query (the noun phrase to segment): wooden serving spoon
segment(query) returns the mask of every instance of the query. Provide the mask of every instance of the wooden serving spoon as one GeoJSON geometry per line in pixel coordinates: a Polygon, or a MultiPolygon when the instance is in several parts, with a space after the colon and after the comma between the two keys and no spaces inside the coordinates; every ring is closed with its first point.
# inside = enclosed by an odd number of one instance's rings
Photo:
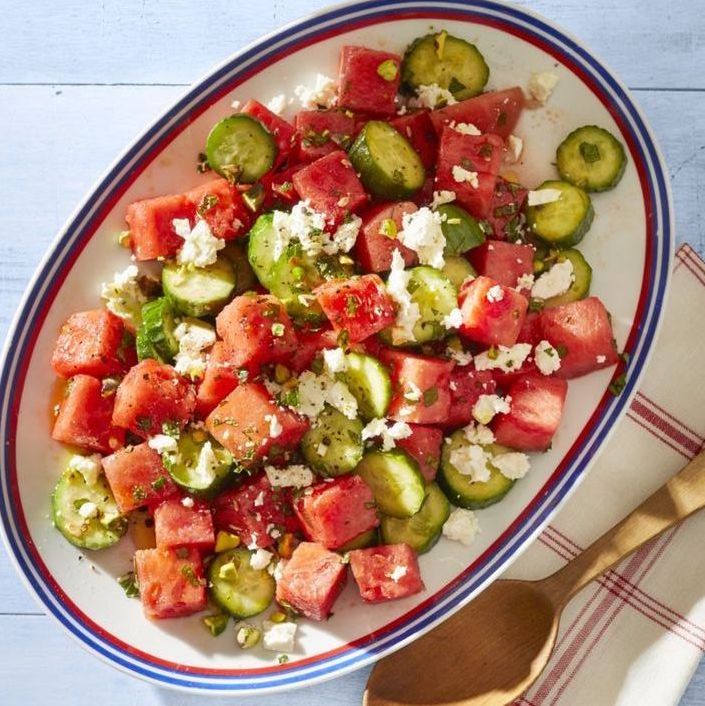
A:
{"type": "Polygon", "coordinates": [[[363,699],[364,706],[438,705],[497,706],[508,704],[519,696],[538,678],[548,661],[555,643],[561,611],[576,592],[647,542],[705,506],[705,450],[696,457],[628,516],[555,574],[539,581],[498,580],[465,607],[439,626],[407,647],[380,661],[370,675],[363,699]]]}

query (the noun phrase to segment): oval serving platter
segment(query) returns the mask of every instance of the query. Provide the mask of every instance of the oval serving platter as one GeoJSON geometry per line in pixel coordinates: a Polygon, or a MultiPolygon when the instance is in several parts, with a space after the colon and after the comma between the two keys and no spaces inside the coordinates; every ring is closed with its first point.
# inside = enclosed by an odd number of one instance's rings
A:
{"type": "Polygon", "coordinates": [[[1,407],[0,511],[5,543],[19,572],[44,609],[89,651],[124,671],[157,684],[206,693],[259,694],[312,684],[357,669],[408,643],[459,609],[508,566],[542,529],[583,476],[628,405],[652,349],[667,290],[674,240],[671,196],[663,162],[648,125],[622,83],[579,42],[534,13],[501,3],[479,0],[384,1],[348,3],[286,26],[234,55],[193,87],[122,154],[75,212],[40,265],[20,307],[7,342],[0,381],[1,407]],[[364,606],[352,585],[345,590],[327,624],[302,621],[297,649],[281,666],[273,653],[240,650],[229,637],[213,639],[202,627],[198,616],[176,621],[146,622],[138,601],[127,600],[115,579],[129,568],[132,549],[128,540],[106,552],[83,557],[54,531],[48,518],[50,492],[67,455],[50,437],[50,394],[54,381],[49,359],[56,332],[71,311],[98,306],[99,285],[128,264],[128,254],[115,244],[127,204],[136,199],[184,190],[207,178],[196,174],[196,159],[211,125],[231,111],[232,100],[253,97],[266,102],[276,94],[292,96],[295,85],[312,83],[318,71],[335,76],[339,48],[347,42],[396,52],[431,28],[444,28],[477,44],[492,69],[488,89],[527,85],[531,72],[550,70],[560,75],[559,84],[546,108],[526,111],[515,131],[527,145],[516,174],[531,187],[552,176],[555,147],[569,131],[582,124],[597,123],[621,136],[630,157],[627,171],[617,190],[593,196],[597,218],[581,248],[594,268],[593,290],[612,312],[618,345],[630,353],[625,389],[617,398],[607,392],[613,371],[602,371],[570,382],[565,418],[550,451],[534,459],[531,473],[499,504],[479,513],[482,533],[471,548],[444,539],[420,560],[427,591],[410,599],[377,606],[364,606]]]}

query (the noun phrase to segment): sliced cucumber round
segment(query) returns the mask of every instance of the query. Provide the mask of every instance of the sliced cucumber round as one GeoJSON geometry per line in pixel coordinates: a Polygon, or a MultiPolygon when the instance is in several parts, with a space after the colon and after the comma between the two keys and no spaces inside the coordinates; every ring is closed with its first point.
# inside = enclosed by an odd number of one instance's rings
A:
{"type": "Polygon", "coordinates": [[[162,272],[162,285],[165,294],[177,310],[183,314],[196,317],[216,315],[230,300],[234,293],[236,284],[235,272],[227,257],[219,257],[215,263],[206,267],[192,269],[180,265],[173,261],[165,263],[162,272]]]}
{"type": "Polygon", "coordinates": [[[444,266],[441,271],[458,290],[468,277],[476,277],[477,273],[468,260],[460,256],[446,256],[444,266]]]}
{"type": "Polygon", "coordinates": [[[272,168],[278,151],[274,138],[259,120],[244,114],[236,114],[220,120],[211,130],[206,141],[206,155],[208,163],[213,170],[233,183],[254,183],[272,168]]]}
{"type": "Polygon", "coordinates": [[[275,260],[275,246],[279,236],[273,224],[273,213],[262,214],[256,221],[249,232],[247,256],[249,263],[256,277],[263,286],[268,289],[274,280],[273,271],[275,260]]]}
{"type": "Polygon", "coordinates": [[[222,253],[230,262],[235,273],[236,284],[234,292],[236,296],[253,289],[257,284],[257,278],[248,260],[246,245],[240,242],[231,242],[227,244],[222,253]]]}
{"type": "Polygon", "coordinates": [[[557,168],[562,179],[589,192],[597,192],[612,189],[619,183],[625,171],[627,160],[623,144],[608,131],[593,124],[579,128],[570,133],[558,147],[556,159],[557,168]]]}
{"type": "Polygon", "coordinates": [[[336,549],[337,552],[342,554],[351,551],[377,545],[379,541],[379,535],[377,529],[371,529],[355,537],[336,549]]]}
{"type": "Polygon", "coordinates": [[[449,517],[451,509],[448,499],[434,482],[426,487],[426,495],[419,511],[411,517],[403,519],[391,517],[383,517],[380,525],[383,544],[394,544],[403,543],[407,544],[418,553],[424,553],[431,549],[440,537],[443,525],[449,517]]]}
{"type": "Polygon", "coordinates": [[[209,593],[212,600],[221,608],[234,617],[244,619],[261,613],[268,608],[274,598],[276,586],[274,578],[264,569],[254,569],[249,562],[254,552],[239,548],[217,554],[208,568],[209,593]]]}
{"type": "Polygon", "coordinates": [[[444,252],[446,256],[460,255],[484,243],[485,235],[477,220],[464,209],[452,203],[439,205],[436,210],[441,216],[441,228],[446,241],[444,252]]]}
{"type": "Polygon", "coordinates": [[[55,487],[52,496],[52,516],[54,525],[71,544],[84,549],[95,550],[104,549],[115,544],[126,533],[128,525],[126,518],[122,516],[109,486],[104,476],[100,474],[94,482],[88,483],[82,473],[77,470],[69,469],[62,474],[55,487]]]}
{"type": "MultiPolygon", "coordinates": [[[[451,434],[451,444],[444,443],[441,456],[441,463],[437,479],[439,485],[450,501],[456,506],[468,509],[480,509],[499,502],[509,491],[516,482],[507,478],[489,462],[487,466],[491,477],[486,481],[471,481],[470,477],[461,473],[450,461],[450,456],[454,450],[470,444],[462,429],[451,434]]],[[[499,454],[509,452],[506,448],[495,444],[487,446],[487,450],[494,454],[499,454]]]]}
{"type": "Polygon", "coordinates": [[[409,198],[423,186],[426,175],[422,161],[409,141],[391,125],[385,122],[373,120],[366,123],[353,144],[349,152],[349,157],[367,190],[373,194],[382,198],[398,200],[409,198]]]}
{"type": "Polygon", "coordinates": [[[346,355],[347,369],[339,375],[340,379],[345,382],[358,404],[358,413],[366,421],[385,416],[392,398],[392,386],[388,370],[380,361],[373,357],[362,353],[352,352],[346,355]]]}
{"type": "Polygon", "coordinates": [[[569,259],[573,266],[573,282],[569,289],[563,294],[545,300],[543,304],[544,308],[548,308],[576,301],[587,297],[590,290],[592,275],[592,269],[582,254],[576,248],[557,251],[556,257],[546,264],[549,267],[556,263],[562,262],[569,259]]]}
{"type": "Polygon", "coordinates": [[[176,328],[175,313],[171,303],[165,296],[147,302],[142,306],[141,321],[137,336],[143,339],[142,347],[147,341],[162,362],[171,362],[179,349],[179,344],[174,334],[176,328]]]}
{"type": "Polygon", "coordinates": [[[418,86],[435,84],[450,91],[457,100],[463,100],[474,96],[482,92],[489,78],[489,68],[482,55],[475,45],[449,34],[445,30],[438,33],[426,35],[415,40],[406,50],[402,66],[402,82],[405,89],[413,93],[418,86]]]}
{"type": "Polygon", "coordinates": [[[419,511],[425,497],[425,482],[417,462],[407,453],[399,449],[388,451],[371,451],[366,453],[357,467],[356,471],[371,488],[378,508],[385,514],[392,517],[403,518],[410,517],[419,511]]]}
{"type": "Polygon", "coordinates": [[[364,447],[361,434],[363,427],[362,422],[358,419],[351,420],[334,408],[327,405],[304,436],[301,442],[301,450],[306,460],[315,471],[327,476],[338,476],[352,471],[363,457],[364,447]]]}
{"type": "Polygon", "coordinates": [[[548,245],[564,248],[571,247],[580,242],[588,231],[594,218],[594,210],[589,195],[583,190],[565,181],[549,180],[541,184],[536,190],[553,189],[561,192],[559,199],[545,204],[527,207],[527,220],[533,234],[548,245]]]}

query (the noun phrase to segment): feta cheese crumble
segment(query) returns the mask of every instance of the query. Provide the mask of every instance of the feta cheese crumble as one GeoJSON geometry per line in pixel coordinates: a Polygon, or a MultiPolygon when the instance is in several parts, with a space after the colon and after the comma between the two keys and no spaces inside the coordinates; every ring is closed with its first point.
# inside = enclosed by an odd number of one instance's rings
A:
{"type": "Polygon", "coordinates": [[[462,326],[463,320],[462,311],[456,307],[447,315],[443,317],[442,322],[443,326],[447,329],[457,329],[462,326]]]}
{"type": "Polygon", "coordinates": [[[98,507],[94,502],[87,501],[82,503],[78,509],[78,512],[81,517],[85,519],[92,519],[98,517],[98,507]]]}
{"type": "Polygon", "coordinates": [[[218,459],[213,449],[210,441],[206,441],[200,451],[197,463],[194,469],[194,474],[199,484],[203,487],[209,486],[214,480],[216,476],[216,472],[220,464],[218,459]]]}
{"type": "Polygon", "coordinates": [[[472,414],[474,419],[481,424],[485,425],[490,423],[497,414],[506,414],[510,412],[509,398],[502,398],[495,394],[481,394],[472,409],[472,414]]]}
{"type": "Polygon", "coordinates": [[[574,280],[574,270],[572,262],[568,259],[553,265],[548,271],[541,274],[533,286],[531,291],[532,297],[543,300],[564,294],[571,286],[574,280]]]}
{"type": "Polygon", "coordinates": [[[250,557],[250,565],[253,569],[258,570],[265,569],[269,564],[273,556],[272,552],[270,552],[264,549],[258,548],[250,557]]]}
{"type": "Polygon", "coordinates": [[[178,447],[177,439],[167,435],[161,434],[151,437],[148,441],[148,446],[160,454],[172,452],[176,451],[178,447]]]}
{"type": "Polygon", "coordinates": [[[527,273],[521,275],[517,280],[516,290],[520,292],[525,289],[530,291],[534,284],[535,279],[533,274],[527,273]]]}
{"type": "Polygon", "coordinates": [[[338,347],[333,349],[325,349],[323,352],[323,358],[325,367],[331,375],[340,372],[344,372],[348,367],[347,359],[344,351],[338,347]]]}
{"type": "Polygon", "coordinates": [[[416,87],[416,97],[409,99],[409,106],[417,108],[427,108],[434,109],[440,102],[450,106],[458,102],[449,90],[442,88],[437,84],[423,85],[416,87]]]}
{"type": "Polygon", "coordinates": [[[198,219],[192,229],[188,219],[174,219],[172,222],[173,230],[184,242],[177,254],[177,260],[179,264],[192,266],[198,268],[206,267],[216,262],[218,251],[225,247],[226,241],[213,235],[207,222],[202,219],[198,219]]]}
{"type": "Polygon", "coordinates": [[[71,457],[68,464],[69,470],[78,471],[83,476],[87,485],[92,485],[96,483],[101,472],[101,456],[98,454],[87,456],[76,454],[71,457]]]}
{"type": "Polygon", "coordinates": [[[279,115],[284,111],[287,105],[287,97],[283,94],[279,94],[272,97],[266,105],[267,109],[276,114],[279,115]]]}
{"type": "Polygon", "coordinates": [[[314,478],[312,471],[304,465],[295,464],[283,468],[279,468],[271,465],[265,466],[265,471],[271,487],[290,487],[300,489],[312,485],[314,478]]]}
{"type": "Polygon", "coordinates": [[[532,346],[527,343],[520,343],[510,347],[500,345],[489,350],[477,354],[474,358],[476,370],[488,370],[497,369],[507,372],[513,371],[519,369],[531,352],[532,346]]]}
{"type": "Polygon", "coordinates": [[[180,345],[175,358],[174,366],[177,372],[193,379],[201,378],[205,373],[207,358],[205,351],[213,346],[216,341],[216,333],[214,328],[208,324],[197,319],[185,319],[174,329],[174,335],[180,345]]]}
{"type": "Polygon", "coordinates": [[[115,273],[112,282],[101,284],[101,297],[106,303],[106,308],[117,316],[131,322],[135,325],[139,323],[140,313],[142,304],[146,302],[146,298],[141,289],[137,280],[139,273],[137,266],[131,264],[124,271],[115,273]]]}
{"type": "Polygon", "coordinates": [[[474,444],[460,446],[452,450],[449,457],[450,462],[461,475],[468,476],[471,482],[487,482],[490,478],[490,470],[488,464],[491,458],[491,454],[486,451],[482,446],[474,444]]]}
{"type": "Polygon", "coordinates": [[[186,507],[187,508],[193,508],[195,503],[194,504],[194,499],[191,497],[187,496],[182,498],[181,502],[182,506],[186,507]]]}
{"type": "Polygon", "coordinates": [[[390,572],[389,577],[392,581],[397,582],[405,576],[408,572],[407,567],[398,565],[390,572]]]}
{"type": "Polygon", "coordinates": [[[269,437],[273,439],[278,437],[283,432],[283,428],[278,418],[275,414],[270,415],[266,415],[265,420],[269,422],[269,437]]]}
{"type": "Polygon", "coordinates": [[[446,350],[446,354],[453,360],[455,361],[458,366],[466,366],[473,362],[473,356],[470,352],[448,347],[446,350]]]}
{"type": "Polygon", "coordinates": [[[522,138],[512,134],[507,139],[507,153],[510,157],[510,161],[514,163],[518,162],[523,151],[524,144],[522,138]]]}
{"type": "Polygon", "coordinates": [[[441,205],[455,201],[456,197],[456,192],[449,190],[442,190],[438,191],[434,191],[432,197],[432,201],[429,207],[433,210],[435,210],[441,205]]]}
{"type": "Polygon", "coordinates": [[[530,463],[527,455],[520,452],[510,452],[493,456],[492,461],[492,465],[499,470],[502,475],[511,480],[516,480],[525,477],[530,469],[530,463]]]}
{"type": "Polygon", "coordinates": [[[492,286],[486,293],[486,299],[491,303],[495,303],[501,301],[504,297],[504,292],[501,285],[497,284],[492,286]]]}
{"type": "Polygon", "coordinates": [[[553,92],[559,81],[559,76],[553,72],[547,71],[542,72],[534,72],[531,76],[528,88],[530,95],[541,103],[545,104],[553,92]]]}
{"type": "Polygon", "coordinates": [[[390,273],[387,280],[386,287],[389,294],[398,306],[395,324],[391,329],[392,344],[396,345],[405,343],[414,340],[414,328],[421,317],[419,305],[413,301],[408,288],[410,273],[404,269],[405,265],[404,260],[396,248],[393,253],[390,273]]]}
{"type": "Polygon", "coordinates": [[[440,269],[444,266],[445,262],[443,253],[446,243],[441,225],[442,223],[440,214],[426,207],[422,207],[416,211],[404,214],[402,220],[402,229],[398,235],[399,241],[404,245],[417,253],[420,263],[440,269]]]}
{"type": "Polygon", "coordinates": [[[451,513],[448,519],[444,524],[442,530],[443,535],[451,540],[459,542],[466,546],[470,546],[472,544],[480,530],[477,516],[472,511],[460,508],[456,508],[451,513]]]}
{"type": "Polygon", "coordinates": [[[597,364],[601,364],[605,363],[607,359],[605,355],[598,355],[597,354],[596,359],[597,364]]]}
{"type": "Polygon", "coordinates": [[[408,389],[403,396],[405,400],[412,402],[417,402],[421,400],[422,396],[422,392],[420,388],[412,381],[408,381],[408,389]]]}
{"type": "Polygon", "coordinates": [[[337,102],[337,85],[334,79],[317,72],[313,87],[299,85],[293,91],[305,109],[328,108],[334,106],[337,102]]]}
{"type": "Polygon", "coordinates": [[[527,197],[527,202],[528,206],[538,206],[543,205],[557,201],[561,198],[562,193],[560,190],[551,188],[545,188],[537,190],[529,190],[527,197]]]}
{"type": "Polygon", "coordinates": [[[357,401],[344,383],[336,380],[326,374],[317,375],[311,371],[304,371],[298,378],[298,398],[297,411],[311,419],[316,419],[327,403],[334,407],[351,420],[357,417],[357,401]]]}
{"type": "Polygon", "coordinates": [[[465,123],[463,122],[455,124],[454,122],[450,124],[450,127],[460,134],[467,135],[477,136],[482,134],[480,130],[472,123],[465,123]]]}
{"type": "Polygon", "coordinates": [[[561,363],[560,357],[556,349],[546,340],[542,340],[535,346],[534,353],[534,360],[539,371],[544,375],[549,375],[560,369],[561,363]]]}
{"type": "Polygon", "coordinates": [[[475,189],[479,188],[478,172],[468,170],[459,165],[454,165],[452,168],[452,175],[455,182],[460,183],[468,183],[475,189]]]}
{"type": "Polygon", "coordinates": [[[473,444],[477,444],[484,446],[494,443],[495,437],[491,429],[482,424],[469,423],[463,430],[465,436],[468,441],[473,444]]]}
{"type": "Polygon", "coordinates": [[[292,622],[288,622],[277,623],[270,621],[263,621],[262,645],[265,649],[276,652],[286,653],[294,650],[295,642],[295,637],[297,629],[297,624],[292,622]]]}
{"type": "Polygon", "coordinates": [[[387,426],[389,420],[382,418],[375,418],[368,423],[362,430],[362,440],[364,441],[373,438],[380,437],[382,440],[382,451],[388,451],[396,447],[396,440],[407,438],[413,433],[410,427],[406,422],[394,422],[391,426],[387,426]]]}

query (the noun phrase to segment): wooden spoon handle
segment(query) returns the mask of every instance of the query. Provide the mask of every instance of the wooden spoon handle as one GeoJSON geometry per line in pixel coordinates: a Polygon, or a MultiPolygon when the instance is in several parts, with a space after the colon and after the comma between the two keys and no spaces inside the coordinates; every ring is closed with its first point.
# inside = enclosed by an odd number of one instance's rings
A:
{"type": "Polygon", "coordinates": [[[577,557],[556,573],[543,580],[545,590],[556,605],[564,605],[578,590],[644,544],[705,506],[705,451],[701,451],[697,456],[622,521],[603,535],[577,557]]]}

